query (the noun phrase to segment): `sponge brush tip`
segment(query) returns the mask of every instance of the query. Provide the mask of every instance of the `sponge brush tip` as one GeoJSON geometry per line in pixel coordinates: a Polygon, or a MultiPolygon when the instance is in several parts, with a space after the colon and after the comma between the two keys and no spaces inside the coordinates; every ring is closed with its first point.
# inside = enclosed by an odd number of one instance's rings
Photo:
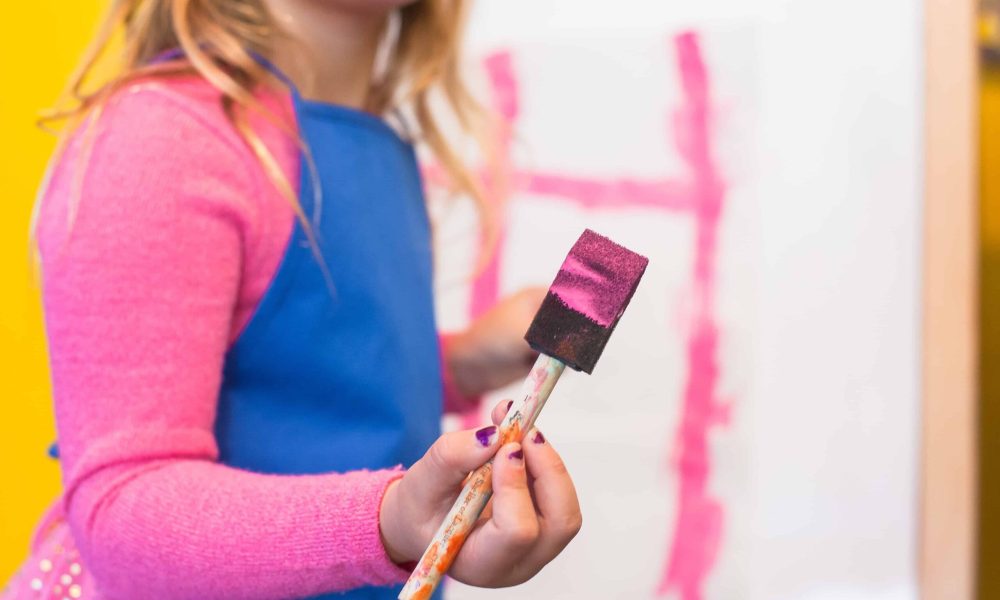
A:
{"type": "Polygon", "coordinates": [[[581,236],[570,251],[547,294],[526,335],[526,339],[532,347],[541,352],[558,359],[574,369],[591,373],[606,344],[635,291],[648,264],[648,259],[588,229],[581,236]]]}

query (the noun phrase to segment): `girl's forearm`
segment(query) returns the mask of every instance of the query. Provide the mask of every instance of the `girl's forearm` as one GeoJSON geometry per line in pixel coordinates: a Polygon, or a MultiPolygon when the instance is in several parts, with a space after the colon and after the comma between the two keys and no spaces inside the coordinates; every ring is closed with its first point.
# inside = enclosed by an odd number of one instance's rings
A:
{"type": "Polygon", "coordinates": [[[214,599],[266,599],[310,596],[368,585],[386,585],[402,582],[408,574],[389,561],[380,538],[378,516],[381,499],[388,484],[402,475],[402,471],[367,471],[311,476],[264,475],[233,469],[208,460],[182,458],[185,449],[176,448],[177,458],[161,458],[120,464],[94,473],[68,491],[68,518],[87,568],[94,573],[104,595],[110,598],[214,599]]]}

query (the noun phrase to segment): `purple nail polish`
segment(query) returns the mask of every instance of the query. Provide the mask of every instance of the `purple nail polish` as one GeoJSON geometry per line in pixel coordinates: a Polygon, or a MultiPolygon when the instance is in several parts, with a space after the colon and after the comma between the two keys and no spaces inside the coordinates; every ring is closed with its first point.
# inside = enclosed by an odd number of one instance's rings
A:
{"type": "Polygon", "coordinates": [[[523,450],[519,449],[510,453],[508,456],[509,459],[514,460],[522,460],[523,458],[523,450]]]}
{"type": "Polygon", "coordinates": [[[487,426],[475,432],[475,436],[479,443],[484,447],[490,446],[497,432],[497,426],[487,426]]]}
{"type": "Polygon", "coordinates": [[[533,442],[537,444],[541,444],[545,443],[545,439],[541,432],[536,430],[535,434],[533,438],[533,442]]]}
{"type": "Polygon", "coordinates": [[[513,404],[513,401],[511,400],[507,402],[507,406],[506,407],[505,412],[509,412],[513,404]]]}

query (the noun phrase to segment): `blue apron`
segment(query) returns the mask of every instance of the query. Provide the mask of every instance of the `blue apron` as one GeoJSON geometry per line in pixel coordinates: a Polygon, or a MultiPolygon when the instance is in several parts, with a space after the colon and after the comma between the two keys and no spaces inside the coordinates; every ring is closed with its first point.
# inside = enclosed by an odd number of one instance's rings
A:
{"type": "MultiPolygon", "coordinates": [[[[418,460],[439,434],[442,405],[442,377],[432,297],[432,265],[430,228],[414,149],[380,118],[362,111],[305,100],[291,87],[299,132],[311,151],[317,175],[313,176],[302,157],[300,204],[311,222],[330,279],[325,276],[301,223],[297,222],[278,271],[252,319],[226,356],[215,431],[223,464],[260,473],[307,474],[407,466],[418,460]]],[[[320,598],[394,600],[400,588],[365,588],[320,598]]]]}

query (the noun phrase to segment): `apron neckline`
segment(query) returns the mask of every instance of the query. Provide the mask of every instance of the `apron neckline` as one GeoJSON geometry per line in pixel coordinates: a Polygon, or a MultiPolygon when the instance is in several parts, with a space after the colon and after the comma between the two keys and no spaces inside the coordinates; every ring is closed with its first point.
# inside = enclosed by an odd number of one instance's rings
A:
{"type": "MultiPolygon", "coordinates": [[[[402,133],[388,123],[384,117],[361,109],[339,104],[305,98],[291,79],[271,61],[256,51],[251,54],[258,63],[285,85],[298,112],[326,119],[335,119],[363,126],[387,134],[401,144],[410,145],[411,143],[402,133]]],[[[173,47],[160,53],[150,59],[149,64],[157,64],[184,57],[185,53],[181,48],[173,47]]],[[[403,131],[407,130],[404,122],[403,131]]]]}
{"type": "Polygon", "coordinates": [[[360,109],[344,105],[315,100],[307,99],[301,96],[295,87],[289,85],[289,89],[294,105],[299,108],[298,112],[324,119],[332,119],[372,129],[388,135],[399,143],[406,145],[411,144],[405,138],[382,117],[373,113],[360,109]]]}
{"type": "Polygon", "coordinates": [[[330,118],[367,127],[388,135],[397,142],[406,146],[411,144],[381,116],[355,107],[318,100],[305,98],[292,80],[279,68],[272,61],[255,52],[254,56],[259,63],[287,87],[297,113],[310,115],[325,119],[330,118]]]}

